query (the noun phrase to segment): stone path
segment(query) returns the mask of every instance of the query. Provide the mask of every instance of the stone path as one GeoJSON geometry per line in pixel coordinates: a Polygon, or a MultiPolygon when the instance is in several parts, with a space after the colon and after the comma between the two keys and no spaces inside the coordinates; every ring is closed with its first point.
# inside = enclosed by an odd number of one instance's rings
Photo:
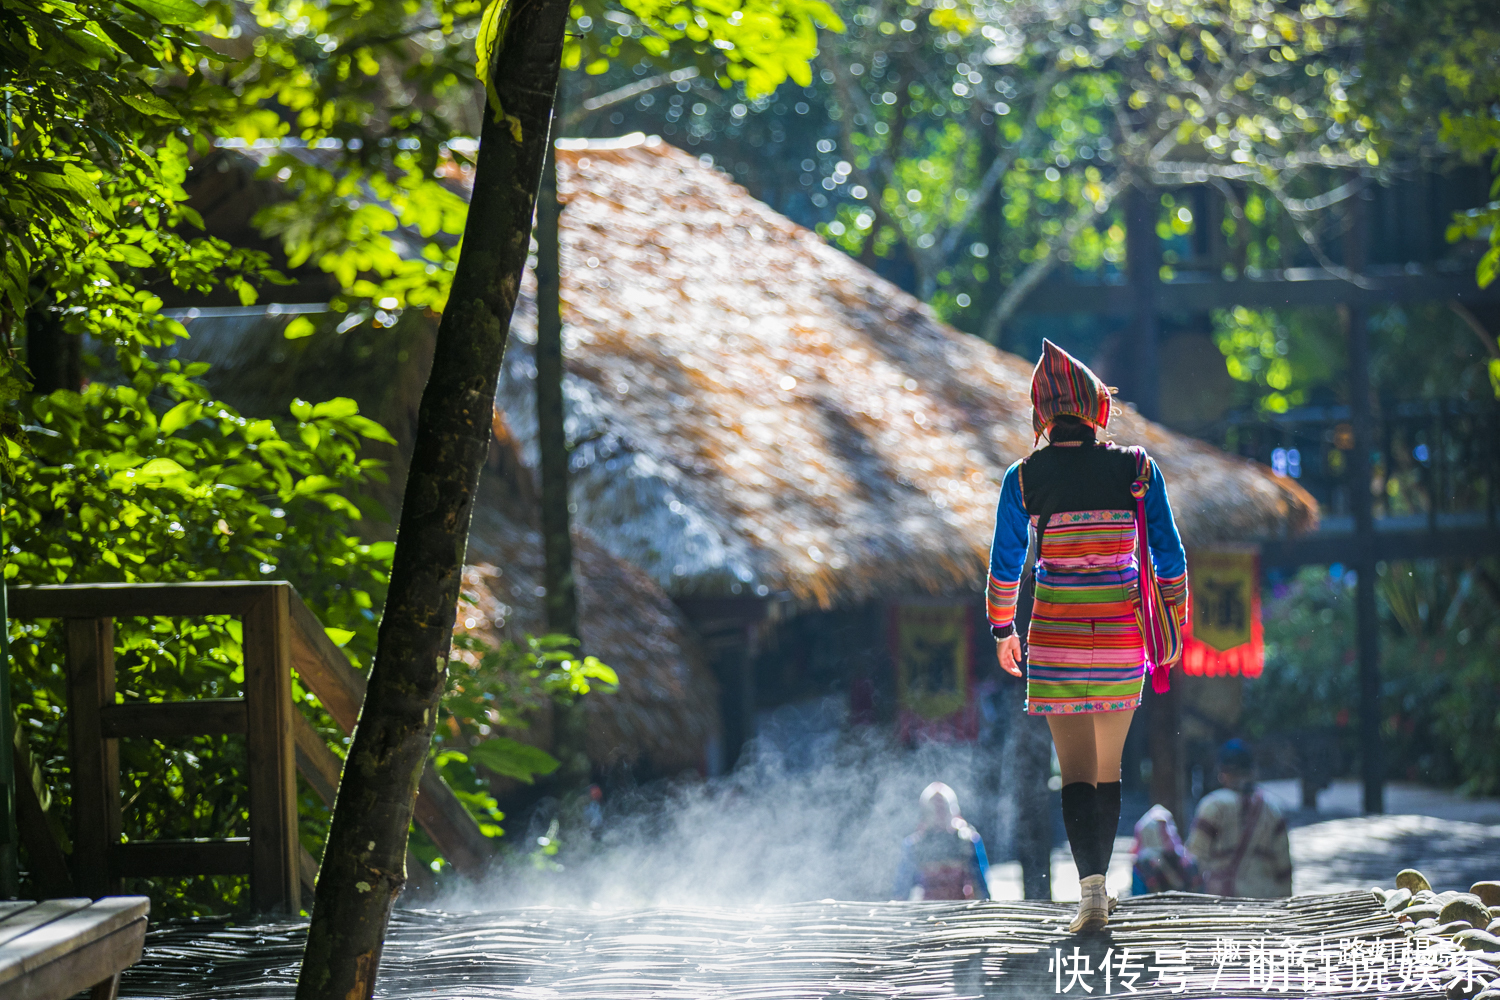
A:
{"type": "MultiPolygon", "coordinates": [[[[1372,894],[1361,892],[1266,901],[1166,894],[1122,901],[1105,932],[1075,936],[1066,930],[1072,908],[1059,903],[812,903],[748,907],[656,907],[610,910],[570,907],[539,907],[489,912],[397,911],[387,939],[376,996],[388,1000],[794,1000],[1031,1000],[1047,996],[1247,997],[1273,993],[1288,1000],[1369,996],[1370,971],[1357,955],[1399,956],[1382,970],[1383,995],[1440,1000],[1433,964],[1400,959],[1406,938],[1372,894]]],[[[292,1000],[305,924],[220,925],[181,922],[151,933],[145,958],[124,977],[122,996],[147,1000],[292,1000]]]]}
{"type": "MultiPolygon", "coordinates": [[[[1423,871],[1438,890],[1466,889],[1475,881],[1500,878],[1500,800],[1463,798],[1437,789],[1399,784],[1387,786],[1387,815],[1359,816],[1360,786],[1356,781],[1339,781],[1320,793],[1317,812],[1299,810],[1301,795],[1298,781],[1263,782],[1263,791],[1282,806],[1289,819],[1296,894],[1332,892],[1393,885],[1396,872],[1409,867],[1423,871]]],[[[1066,846],[1053,852],[1054,899],[1076,902],[1078,895],[1076,869],[1066,846]]],[[[1112,893],[1129,894],[1132,838],[1119,837],[1106,881],[1112,893]]],[[[1012,862],[992,868],[991,884],[997,898],[1018,899],[1023,895],[1019,863],[1012,862]]]]}

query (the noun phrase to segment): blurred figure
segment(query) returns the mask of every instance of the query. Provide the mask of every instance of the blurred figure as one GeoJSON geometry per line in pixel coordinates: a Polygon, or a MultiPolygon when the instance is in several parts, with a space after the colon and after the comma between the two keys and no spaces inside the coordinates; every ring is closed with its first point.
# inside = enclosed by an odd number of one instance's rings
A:
{"type": "Polygon", "coordinates": [[[1131,894],[1135,896],[1164,891],[1203,892],[1203,881],[1195,861],[1182,843],[1170,811],[1160,804],[1154,806],[1135,824],[1131,894]]]}
{"type": "Polygon", "coordinates": [[[1278,898],[1292,895],[1292,871],[1286,822],[1276,804],[1264,798],[1254,783],[1254,760],[1250,746],[1238,739],[1227,742],[1218,753],[1219,781],[1224,786],[1201,799],[1186,845],[1201,867],[1207,892],[1219,895],[1258,898],[1278,898]]]}
{"type": "Polygon", "coordinates": [[[922,900],[988,899],[988,863],[981,836],[961,818],[957,795],[945,783],[933,782],[926,787],[920,797],[921,818],[917,830],[903,841],[894,894],[897,899],[922,900]]]}
{"type": "Polygon", "coordinates": [[[598,784],[591,784],[588,789],[588,800],[584,807],[584,818],[591,835],[597,834],[603,826],[604,818],[602,806],[603,791],[598,784]]]}

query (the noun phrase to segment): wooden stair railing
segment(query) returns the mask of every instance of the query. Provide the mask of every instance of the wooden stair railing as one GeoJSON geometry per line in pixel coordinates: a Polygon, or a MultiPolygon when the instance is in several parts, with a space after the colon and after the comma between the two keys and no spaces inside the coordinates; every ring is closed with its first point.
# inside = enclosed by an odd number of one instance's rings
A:
{"type": "MultiPolygon", "coordinates": [[[[11,588],[11,617],[65,619],[69,742],[74,828],[71,876],[78,891],[95,897],[118,892],[124,876],[250,874],[252,907],[261,912],[298,912],[303,884],[312,885],[318,865],[297,840],[296,775],[299,770],[317,795],[332,804],[342,763],[291,701],[292,668],[346,734],[353,732],[366,686],[288,582],[226,581],[170,584],[70,584],[11,588]],[[239,733],[246,738],[250,817],[249,838],[122,843],[117,740],[123,737],[158,737],[239,733]],[[244,698],[120,704],[115,701],[114,619],[118,617],[193,617],[229,614],[243,619],[244,698]]],[[[460,873],[480,875],[493,856],[492,843],[429,763],[421,779],[414,818],[460,873]]]]}

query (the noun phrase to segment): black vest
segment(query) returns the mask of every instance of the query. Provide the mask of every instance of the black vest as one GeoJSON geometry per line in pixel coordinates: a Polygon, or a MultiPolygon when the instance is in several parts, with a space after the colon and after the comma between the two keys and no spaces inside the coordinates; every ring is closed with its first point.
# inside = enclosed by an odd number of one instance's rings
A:
{"type": "Polygon", "coordinates": [[[1114,444],[1085,443],[1074,446],[1049,445],[1031,454],[1021,465],[1021,485],[1026,512],[1030,515],[1092,510],[1135,510],[1136,502],[1129,489],[1136,478],[1136,459],[1132,453],[1114,444]]]}

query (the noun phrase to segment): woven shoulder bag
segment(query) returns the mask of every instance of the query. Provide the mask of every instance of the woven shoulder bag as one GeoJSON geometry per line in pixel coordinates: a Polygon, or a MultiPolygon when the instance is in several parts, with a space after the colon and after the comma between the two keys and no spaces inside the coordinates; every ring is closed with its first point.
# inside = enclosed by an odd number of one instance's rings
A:
{"type": "Polygon", "coordinates": [[[1183,637],[1175,603],[1164,599],[1150,554],[1145,509],[1145,499],[1151,484],[1153,462],[1141,447],[1129,448],[1136,458],[1136,477],[1129,488],[1136,502],[1135,524],[1137,537],[1139,572],[1139,599],[1136,603],[1136,616],[1145,645],[1148,668],[1151,672],[1153,691],[1160,694],[1170,690],[1170,669],[1183,655],[1183,637]]]}

